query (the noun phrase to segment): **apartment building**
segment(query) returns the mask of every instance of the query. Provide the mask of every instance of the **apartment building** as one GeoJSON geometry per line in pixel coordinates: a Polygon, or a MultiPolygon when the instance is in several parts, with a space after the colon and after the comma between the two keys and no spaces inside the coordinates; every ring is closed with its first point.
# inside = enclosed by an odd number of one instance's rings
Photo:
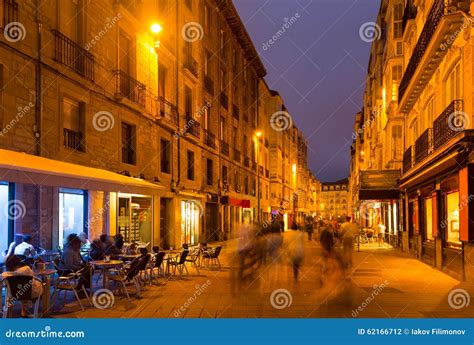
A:
{"type": "Polygon", "coordinates": [[[348,179],[343,179],[338,181],[332,182],[325,182],[321,183],[321,214],[322,218],[327,220],[331,220],[335,219],[339,221],[345,221],[344,217],[349,215],[348,208],[348,199],[349,195],[348,190],[348,179]]]}

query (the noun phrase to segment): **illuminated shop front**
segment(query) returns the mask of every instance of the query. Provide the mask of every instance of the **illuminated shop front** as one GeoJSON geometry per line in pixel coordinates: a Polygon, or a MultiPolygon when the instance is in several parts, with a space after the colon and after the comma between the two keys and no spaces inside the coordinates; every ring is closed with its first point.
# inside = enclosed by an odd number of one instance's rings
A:
{"type": "Polygon", "coordinates": [[[65,243],[68,236],[72,234],[79,234],[85,231],[85,221],[87,218],[87,191],[75,189],[59,188],[59,222],[58,245],[62,247],[65,243]]]}
{"type": "Polygon", "coordinates": [[[202,206],[199,202],[192,200],[185,200],[181,202],[181,243],[191,245],[197,244],[199,242],[200,230],[200,221],[203,211],[202,206]]]}
{"type": "Polygon", "coordinates": [[[152,243],[153,210],[153,200],[151,196],[129,194],[119,193],[117,197],[117,213],[118,217],[117,222],[117,232],[122,235],[126,243],[135,243],[143,245],[152,243]]]}
{"type": "Polygon", "coordinates": [[[8,249],[9,243],[12,239],[12,232],[13,230],[11,226],[11,222],[9,220],[9,211],[11,203],[10,198],[10,187],[8,183],[1,181],[0,184],[0,210],[3,210],[3,212],[0,212],[0,249],[3,254],[8,249]],[[7,212],[4,211],[7,210],[7,212]]]}

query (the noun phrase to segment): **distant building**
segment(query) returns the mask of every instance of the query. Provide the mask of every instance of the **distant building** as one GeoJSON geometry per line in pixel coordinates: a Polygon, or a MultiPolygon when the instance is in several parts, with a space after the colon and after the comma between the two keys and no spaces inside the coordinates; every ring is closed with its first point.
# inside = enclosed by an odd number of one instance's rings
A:
{"type": "Polygon", "coordinates": [[[326,182],[321,184],[321,216],[325,219],[331,220],[332,219],[347,216],[348,214],[348,179],[344,179],[339,181],[331,182],[326,182]]]}

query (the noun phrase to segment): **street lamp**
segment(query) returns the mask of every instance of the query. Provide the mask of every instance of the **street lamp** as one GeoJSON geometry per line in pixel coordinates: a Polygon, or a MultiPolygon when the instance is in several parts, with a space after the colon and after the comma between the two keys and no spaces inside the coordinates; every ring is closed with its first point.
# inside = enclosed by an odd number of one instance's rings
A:
{"type": "Polygon", "coordinates": [[[158,23],[153,23],[150,27],[150,31],[151,31],[154,37],[154,44],[155,52],[160,46],[160,42],[158,38],[159,33],[163,30],[162,26],[158,23]]]}
{"type": "Polygon", "coordinates": [[[262,136],[262,132],[260,131],[256,131],[255,134],[255,147],[256,151],[257,167],[257,221],[260,222],[261,220],[260,213],[260,188],[261,190],[260,182],[259,165],[260,167],[259,160],[259,152],[258,139],[262,136]]]}

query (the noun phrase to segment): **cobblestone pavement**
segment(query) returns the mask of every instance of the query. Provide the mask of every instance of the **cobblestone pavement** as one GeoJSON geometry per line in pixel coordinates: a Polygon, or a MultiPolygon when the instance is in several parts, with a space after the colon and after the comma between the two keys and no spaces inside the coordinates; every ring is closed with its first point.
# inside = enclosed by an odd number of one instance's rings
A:
{"type": "Polygon", "coordinates": [[[64,308],[51,314],[55,317],[84,318],[175,318],[270,318],[369,317],[382,318],[413,317],[474,317],[474,309],[469,297],[474,295],[474,285],[460,282],[441,272],[386,245],[368,244],[362,245],[361,252],[354,252],[354,265],[345,280],[338,277],[321,284],[321,250],[318,242],[305,242],[305,257],[299,281],[293,282],[291,266],[283,250],[276,263],[261,268],[256,276],[249,279],[243,286],[235,287],[234,280],[230,278],[235,271],[230,263],[235,261],[235,242],[225,242],[222,257],[223,268],[219,271],[202,269],[198,277],[194,268],[189,268],[191,275],[179,280],[158,279],[161,285],[146,286],[141,299],[134,299],[130,304],[124,297],[116,296],[114,306],[108,309],[87,308],[85,312],[80,311],[78,305],[70,299],[64,308]]]}

